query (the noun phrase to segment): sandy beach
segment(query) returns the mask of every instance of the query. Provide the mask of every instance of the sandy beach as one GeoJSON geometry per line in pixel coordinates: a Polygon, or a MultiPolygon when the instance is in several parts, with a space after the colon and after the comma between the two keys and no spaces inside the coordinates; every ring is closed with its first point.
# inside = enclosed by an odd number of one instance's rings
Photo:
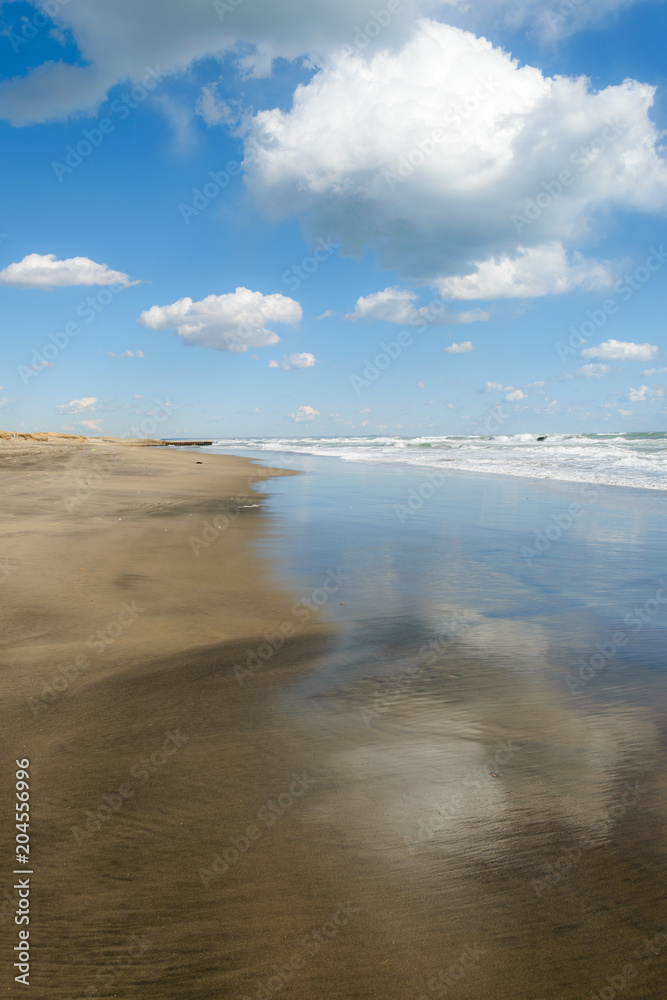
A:
{"type": "MultiPolygon", "coordinates": [[[[146,447],[121,447],[91,441],[5,443],[0,454],[3,525],[3,797],[13,801],[14,760],[30,759],[30,981],[34,996],[58,1000],[104,997],[363,998],[572,1000],[631,983],[633,998],[657,999],[664,961],[664,769],[659,712],[667,693],[650,660],[661,618],[572,693],[562,678],[612,634],[589,616],[610,592],[618,604],[654,593],[649,550],[659,508],[646,492],[610,491],[598,500],[595,520],[562,539],[535,569],[519,555],[526,517],[544,523],[574,495],[571,484],[529,485],[498,477],[452,477],[412,521],[398,526],[394,503],[419,485],[419,471],[374,470],[291,456],[303,474],[286,480],[285,456],[267,455],[265,468],[244,457],[146,447]],[[621,565],[639,581],[620,594],[605,525],[634,525],[621,565]],[[574,577],[585,596],[572,599],[574,577]]],[[[2,928],[14,939],[17,891],[8,872],[0,902],[2,928]]]]}
{"type": "MultiPolygon", "coordinates": [[[[277,741],[264,705],[276,678],[298,670],[327,638],[317,615],[294,617],[291,599],[274,584],[271,568],[252,549],[263,524],[262,497],[251,484],[284,472],[259,469],[246,460],[145,448],[120,448],[92,443],[61,446],[34,443],[4,446],[0,455],[3,522],[3,760],[3,795],[12,796],[13,758],[30,758],[33,884],[32,987],[37,996],[71,997],[106,995],[185,996],[221,995],[224,983],[246,965],[253,946],[252,926],[237,923],[250,894],[261,909],[264,880],[281,883],[280,865],[263,859],[264,843],[253,844],[252,880],[228,880],[223,892],[205,889],[200,872],[229,847],[228,836],[244,831],[270,793],[295,785],[294,772],[310,788],[310,759],[283,731],[277,741]],[[238,683],[233,669],[283,624],[288,634],[262,663],[262,686],[238,683]],[[97,973],[105,964],[118,962],[117,972],[97,973]]],[[[4,928],[13,931],[14,894],[9,886],[1,905],[4,928]]],[[[278,829],[272,838],[272,852],[285,834],[278,829]]],[[[337,909],[336,891],[322,913],[337,909]]]]}

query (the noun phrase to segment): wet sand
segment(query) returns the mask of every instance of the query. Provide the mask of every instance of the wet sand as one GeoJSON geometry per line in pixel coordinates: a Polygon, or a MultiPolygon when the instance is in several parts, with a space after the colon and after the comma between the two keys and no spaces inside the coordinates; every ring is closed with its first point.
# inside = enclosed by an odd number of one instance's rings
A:
{"type": "MultiPolygon", "coordinates": [[[[664,680],[648,667],[634,669],[632,700],[620,662],[573,696],[562,689],[562,668],[569,641],[558,606],[549,611],[563,638],[555,651],[543,627],[550,615],[527,582],[519,598],[523,617],[510,619],[507,579],[483,575],[497,607],[473,612],[431,583],[439,607],[376,615],[380,580],[400,571],[382,548],[359,550],[357,566],[343,553],[348,527],[328,549],[313,539],[313,573],[300,576],[295,555],[291,589],[264,542],[279,529],[251,482],[270,475],[242,459],[148,449],[6,445],[0,454],[3,536],[3,802],[12,804],[14,757],[31,758],[31,988],[37,997],[430,998],[550,1000],[616,996],[660,1000],[667,958],[665,858],[664,680]],[[362,586],[371,612],[360,614],[362,586]]],[[[3,981],[15,989],[8,957],[15,937],[10,848],[2,846],[6,864],[0,910],[4,934],[3,981]]],[[[450,590],[464,591],[462,569],[452,548],[447,566],[450,590]]],[[[430,572],[429,559],[413,542],[419,572],[430,572]]],[[[466,561],[466,586],[482,570],[466,561]]]]}
{"type": "MultiPolygon", "coordinates": [[[[271,566],[257,557],[250,544],[262,529],[261,495],[251,485],[274,474],[242,459],[115,447],[8,445],[1,452],[4,581],[2,646],[3,817],[12,809],[14,758],[30,758],[32,863],[31,986],[34,994],[56,998],[92,995],[196,996],[225,995],[226,985],[252,964],[258,941],[255,924],[271,915],[265,882],[277,891],[281,865],[274,862],[287,828],[253,846],[253,864],[206,892],[200,872],[233,834],[244,831],[266,799],[294,783],[293,771],[310,778],[311,755],[272,723],[266,706],[275,681],[299,670],[328,637],[317,616],[293,618],[293,600],[274,583],[271,566]],[[288,638],[262,666],[262,686],[240,685],[233,668],[283,624],[288,638]],[[96,975],[105,964],[125,961],[134,934],[152,943],[123,970],[96,975]]],[[[12,941],[16,934],[11,873],[6,873],[1,920],[12,941]]],[[[2,955],[6,982],[12,983],[9,944],[2,955]]],[[[3,855],[11,863],[6,828],[3,855]]]]}

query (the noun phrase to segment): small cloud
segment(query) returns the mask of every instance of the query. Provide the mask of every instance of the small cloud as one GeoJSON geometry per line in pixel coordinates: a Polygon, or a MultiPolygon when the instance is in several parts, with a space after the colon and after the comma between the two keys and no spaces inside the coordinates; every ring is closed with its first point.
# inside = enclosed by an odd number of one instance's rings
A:
{"type": "Polygon", "coordinates": [[[652,398],[659,398],[663,396],[663,391],[660,389],[652,389],[646,385],[642,385],[638,388],[630,388],[628,391],[627,397],[630,402],[642,402],[647,401],[652,398]]]}
{"type": "Polygon", "coordinates": [[[251,411],[254,415],[258,415],[262,414],[262,413],[261,409],[257,408],[255,408],[251,411]]]}
{"type": "Polygon", "coordinates": [[[644,376],[652,376],[667,373],[667,367],[658,367],[660,368],[655,368],[643,370],[640,374],[644,376]]]}
{"type": "Polygon", "coordinates": [[[528,387],[533,388],[540,388],[544,386],[546,382],[542,381],[535,381],[537,382],[530,383],[529,382],[528,387]]]}
{"type": "Polygon", "coordinates": [[[141,399],[146,398],[142,395],[135,395],[134,394],[133,399],[141,399]]]}
{"type": "Polygon", "coordinates": [[[623,416],[628,416],[632,415],[632,411],[621,409],[619,407],[619,413],[623,416]]]}
{"type": "Polygon", "coordinates": [[[172,147],[179,152],[183,152],[187,149],[191,149],[196,140],[193,128],[192,104],[163,93],[158,96],[153,96],[153,104],[164,116],[171,129],[172,147]]]}
{"type": "Polygon", "coordinates": [[[135,351],[128,349],[122,353],[117,355],[113,352],[107,352],[109,357],[128,358],[143,358],[145,357],[144,353],[140,350],[135,351]]]}
{"type": "Polygon", "coordinates": [[[9,402],[9,398],[3,398],[0,402],[0,408],[4,408],[9,402]]]}
{"type": "Polygon", "coordinates": [[[353,312],[345,313],[345,319],[351,321],[363,320],[370,321],[379,320],[395,324],[416,326],[424,323],[430,325],[447,325],[486,321],[490,318],[490,313],[477,309],[464,312],[453,312],[445,307],[443,302],[439,300],[428,306],[415,307],[414,302],[417,298],[416,292],[396,287],[388,287],[383,290],[358,299],[353,312]]]}
{"type": "Polygon", "coordinates": [[[270,368],[278,368],[280,367],[280,363],[276,360],[273,360],[269,361],[268,366],[270,368]]]}
{"type": "Polygon", "coordinates": [[[580,368],[577,373],[586,377],[599,378],[607,374],[610,370],[610,366],[606,364],[594,363],[588,363],[580,368]]]}
{"type": "Polygon", "coordinates": [[[613,277],[607,266],[601,262],[585,258],[580,254],[574,253],[570,261],[561,242],[553,242],[532,247],[519,246],[517,256],[513,257],[507,254],[475,262],[477,271],[471,274],[444,278],[438,282],[438,288],[445,297],[459,300],[509,298],[525,298],[559,294],[579,288],[589,290],[613,285],[613,277]]]}
{"type": "Polygon", "coordinates": [[[360,414],[364,414],[369,413],[371,412],[371,408],[364,408],[357,411],[360,414]]]}
{"type": "Polygon", "coordinates": [[[320,416],[320,412],[308,405],[303,405],[298,407],[297,412],[286,415],[296,422],[310,421],[320,416]]]}
{"type": "Polygon", "coordinates": [[[497,393],[502,392],[506,394],[505,397],[506,401],[513,402],[518,402],[526,398],[526,394],[521,389],[517,389],[511,385],[503,386],[502,383],[492,382],[490,381],[486,383],[484,391],[487,393],[497,393]]]}
{"type": "Polygon", "coordinates": [[[604,361],[650,361],[659,354],[659,348],[648,343],[640,344],[632,342],[624,342],[611,339],[595,347],[587,348],[581,351],[581,356],[586,358],[597,359],[604,361]]]}
{"type": "Polygon", "coordinates": [[[186,297],[166,306],[155,305],[139,314],[138,324],[154,330],[174,329],[186,344],[223,351],[245,352],[250,348],[264,347],[278,343],[280,339],[269,327],[273,323],[294,324],[302,318],[302,308],[298,302],[279,293],[265,294],[238,286],[234,292],[216,296],[211,294],[198,302],[186,297]]]}
{"type": "Polygon", "coordinates": [[[470,340],[462,343],[454,343],[444,348],[445,352],[452,354],[458,354],[470,352],[474,350],[474,346],[470,340]]]}
{"type": "Polygon", "coordinates": [[[101,417],[96,419],[83,420],[79,422],[80,425],[94,431],[99,431],[103,421],[101,417]]]}
{"type": "Polygon", "coordinates": [[[127,273],[111,270],[106,264],[99,264],[86,257],[80,257],[58,260],[54,254],[41,255],[34,253],[26,255],[20,262],[12,263],[0,272],[0,284],[15,287],[37,289],[50,289],[57,287],[101,285],[114,285],[129,287],[140,282],[131,280],[127,273]]]}
{"type": "Polygon", "coordinates": [[[283,358],[282,364],[282,368],[286,370],[297,368],[308,368],[314,366],[316,363],[316,359],[312,353],[305,352],[301,353],[294,353],[283,358]]]}
{"type": "Polygon", "coordinates": [[[315,318],[318,320],[331,317],[335,314],[333,312],[330,308],[315,318]]]}
{"type": "Polygon", "coordinates": [[[60,405],[56,407],[56,412],[66,414],[76,414],[84,412],[94,412],[97,408],[96,404],[99,400],[95,397],[84,397],[80,399],[72,399],[69,403],[60,405]]]}
{"type": "Polygon", "coordinates": [[[201,117],[208,126],[224,125],[235,121],[237,117],[230,105],[219,97],[217,91],[217,83],[203,87],[195,105],[195,114],[201,117]]]}
{"type": "Polygon", "coordinates": [[[417,387],[420,389],[424,389],[426,387],[426,383],[422,381],[421,381],[417,383],[417,387]]]}

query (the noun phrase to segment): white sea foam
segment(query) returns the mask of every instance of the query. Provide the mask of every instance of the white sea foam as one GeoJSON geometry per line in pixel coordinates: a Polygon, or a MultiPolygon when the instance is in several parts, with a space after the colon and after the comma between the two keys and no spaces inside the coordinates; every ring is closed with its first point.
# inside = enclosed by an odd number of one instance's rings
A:
{"type": "Polygon", "coordinates": [[[495,437],[453,436],[394,437],[390,436],[367,437],[233,438],[216,440],[213,446],[227,450],[276,451],[337,457],[343,461],[396,464],[453,469],[479,473],[491,473],[532,478],[585,482],[653,489],[667,489],[667,432],[652,433],[562,434],[550,435],[540,442],[535,434],[500,435],[495,437]]]}

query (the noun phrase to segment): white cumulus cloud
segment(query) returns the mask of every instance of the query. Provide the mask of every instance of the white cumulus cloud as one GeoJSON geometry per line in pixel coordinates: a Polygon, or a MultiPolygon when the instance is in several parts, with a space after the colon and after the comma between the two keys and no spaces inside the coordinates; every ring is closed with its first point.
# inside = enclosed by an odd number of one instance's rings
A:
{"type": "Polygon", "coordinates": [[[517,402],[522,400],[526,398],[526,394],[520,389],[514,389],[505,396],[506,401],[513,402],[517,402]]]}
{"type": "Polygon", "coordinates": [[[287,414],[293,421],[298,422],[310,421],[320,416],[320,412],[308,405],[300,405],[295,413],[287,414]]]}
{"type": "Polygon", "coordinates": [[[588,363],[580,368],[577,373],[585,377],[591,377],[598,378],[603,376],[610,371],[610,366],[606,364],[594,363],[588,363]]]}
{"type": "Polygon", "coordinates": [[[352,321],[362,320],[369,321],[379,320],[396,324],[416,326],[423,324],[434,325],[447,325],[489,320],[490,316],[488,312],[477,310],[458,313],[450,312],[440,300],[429,305],[416,308],[413,303],[417,298],[416,292],[395,287],[388,287],[383,290],[359,298],[356,303],[355,310],[346,314],[345,319],[352,321]]]}
{"type": "Polygon", "coordinates": [[[630,388],[628,391],[627,397],[630,402],[642,402],[647,401],[653,398],[659,398],[663,396],[663,391],[660,389],[653,389],[646,385],[642,385],[638,388],[630,388]]]}
{"type": "Polygon", "coordinates": [[[648,361],[656,357],[659,352],[659,347],[646,343],[640,344],[632,342],[624,342],[613,339],[609,340],[595,347],[586,348],[581,351],[582,357],[607,361],[648,361]]]}
{"type": "Polygon", "coordinates": [[[514,258],[507,255],[475,263],[477,270],[471,274],[443,279],[437,283],[442,295],[455,299],[489,299],[513,297],[533,297],[558,294],[578,288],[585,290],[612,286],[614,279],[607,266],[597,261],[584,258],[575,251],[570,262],[563,246],[559,241],[532,248],[518,247],[518,253],[514,258]]]}
{"type": "Polygon", "coordinates": [[[500,382],[487,381],[484,390],[487,393],[493,393],[502,392],[509,393],[515,391],[515,387],[511,385],[503,386],[500,382]]]}
{"type": "Polygon", "coordinates": [[[316,358],[312,353],[306,352],[294,353],[282,359],[282,368],[288,370],[298,368],[308,368],[314,366],[316,363],[316,358]]]}
{"type": "Polygon", "coordinates": [[[445,352],[452,354],[457,354],[470,352],[474,350],[474,346],[471,341],[467,341],[460,343],[454,343],[444,348],[445,352]]]}
{"type": "Polygon", "coordinates": [[[70,30],[80,57],[75,64],[52,58],[35,66],[33,52],[28,73],[0,83],[0,115],[17,124],[46,121],[97,108],[113,85],[127,82],[128,89],[142,81],[151,66],[160,77],[181,72],[197,60],[242,48],[241,68],[256,75],[270,71],[272,59],[281,56],[290,60],[306,54],[311,63],[319,65],[336,49],[345,45],[367,52],[399,44],[409,31],[416,15],[437,12],[439,17],[472,29],[518,28],[549,41],[606,20],[616,9],[628,7],[639,0],[588,0],[584,3],[544,5],[544,0],[518,0],[510,4],[503,0],[421,0],[397,5],[399,10],[388,15],[388,5],[374,0],[295,0],[283,4],[270,0],[187,0],[63,0],[55,6],[58,37],[70,30]]]}
{"type": "Polygon", "coordinates": [[[102,285],[119,285],[125,287],[140,283],[132,280],[127,274],[110,269],[107,265],[97,263],[86,257],[77,257],[60,260],[53,254],[42,255],[35,253],[25,256],[21,261],[10,264],[0,271],[0,284],[22,288],[49,289],[56,287],[102,285]]]}
{"type": "Polygon", "coordinates": [[[77,414],[87,412],[94,412],[97,408],[98,399],[95,397],[82,397],[84,398],[70,400],[69,403],[60,405],[56,407],[56,412],[64,414],[77,414]]]}
{"type": "Polygon", "coordinates": [[[659,367],[650,369],[642,370],[641,373],[644,376],[652,376],[667,373],[667,367],[659,367]]]}
{"type": "Polygon", "coordinates": [[[585,77],[545,77],[538,68],[521,64],[488,41],[446,24],[422,18],[401,47],[373,53],[340,51],[306,84],[296,89],[291,110],[267,109],[255,114],[246,146],[246,180],[259,206],[271,217],[301,216],[308,236],[329,233],[341,243],[341,253],[359,256],[367,249],[374,250],[382,266],[398,269],[403,276],[438,286],[448,278],[460,279],[453,289],[464,297],[550,294],[607,283],[607,266],[579,257],[568,257],[564,248],[578,249],[589,236],[596,216],[612,209],[653,210],[667,204],[667,166],[657,150],[658,132],[648,115],[654,99],[654,87],[631,80],[596,91],[585,77]],[[543,186],[568,169],[571,181],[549,196],[543,186]],[[525,218],[526,206],[538,197],[547,204],[531,219],[525,218]],[[556,260],[555,274],[548,273],[551,260],[556,260]]]}
{"type": "Polygon", "coordinates": [[[294,324],[302,318],[302,308],[297,301],[278,293],[267,295],[239,286],[234,292],[216,296],[211,294],[199,302],[186,297],[166,306],[155,305],[141,313],[138,321],[141,325],[156,330],[173,329],[188,344],[224,351],[241,352],[278,343],[280,339],[268,326],[273,323],[294,324]]]}

